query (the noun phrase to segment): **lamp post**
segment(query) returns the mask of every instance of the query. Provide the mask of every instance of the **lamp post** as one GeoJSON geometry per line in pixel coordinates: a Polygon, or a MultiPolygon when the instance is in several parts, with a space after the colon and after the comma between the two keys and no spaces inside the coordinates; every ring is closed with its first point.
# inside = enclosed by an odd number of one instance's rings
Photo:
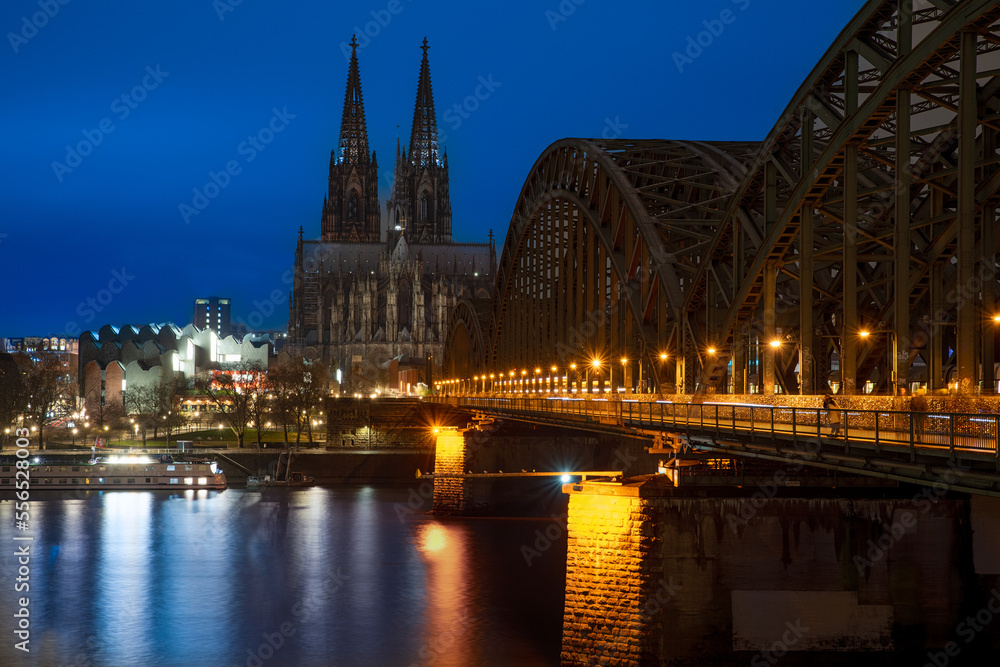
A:
{"type": "MultiPolygon", "coordinates": [[[[622,375],[623,389],[627,390],[627,369],[626,371],[628,360],[626,357],[622,357],[621,360],[623,370],[622,375]]],[[[615,391],[616,387],[612,386],[612,391],[615,391]]]]}
{"type": "MultiPolygon", "coordinates": [[[[597,358],[594,358],[591,363],[591,367],[593,367],[595,371],[595,375],[600,370],[601,364],[601,360],[597,358]]],[[[589,369],[588,367],[587,378],[587,390],[589,394],[592,390],[592,386],[589,377],[589,369]]]]}
{"type": "Polygon", "coordinates": [[[863,329],[858,332],[859,337],[866,339],[873,333],[885,333],[889,335],[890,351],[891,356],[890,369],[890,386],[889,390],[891,395],[898,395],[898,359],[897,340],[895,331],[891,330],[879,329],[873,330],[863,329]]]}

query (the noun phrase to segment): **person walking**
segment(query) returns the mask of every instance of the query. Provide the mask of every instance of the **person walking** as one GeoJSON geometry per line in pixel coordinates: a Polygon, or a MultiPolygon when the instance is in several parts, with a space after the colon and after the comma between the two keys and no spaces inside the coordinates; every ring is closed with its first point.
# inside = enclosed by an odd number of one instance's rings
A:
{"type": "Polygon", "coordinates": [[[922,441],[924,437],[926,417],[929,407],[923,392],[919,392],[911,399],[910,408],[914,421],[914,433],[915,441],[922,441]]]}
{"type": "Polygon", "coordinates": [[[839,437],[841,417],[840,413],[839,406],[830,394],[825,394],[823,402],[823,407],[827,412],[829,425],[831,426],[831,437],[839,437]]]}

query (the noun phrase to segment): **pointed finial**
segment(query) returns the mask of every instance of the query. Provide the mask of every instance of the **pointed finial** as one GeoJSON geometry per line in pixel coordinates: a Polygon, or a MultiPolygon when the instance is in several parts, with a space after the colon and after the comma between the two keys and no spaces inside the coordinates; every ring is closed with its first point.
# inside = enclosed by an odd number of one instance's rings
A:
{"type": "Polygon", "coordinates": [[[426,37],[424,37],[422,46],[421,47],[423,51],[424,57],[426,57],[426,53],[429,47],[428,42],[426,37]]]}
{"type": "Polygon", "coordinates": [[[352,40],[351,44],[352,48],[352,55],[355,55],[358,44],[356,39],[356,35],[352,35],[352,40]]]}
{"type": "Polygon", "coordinates": [[[301,241],[303,237],[303,230],[304,232],[303,226],[300,225],[299,232],[299,240],[301,241]]]}

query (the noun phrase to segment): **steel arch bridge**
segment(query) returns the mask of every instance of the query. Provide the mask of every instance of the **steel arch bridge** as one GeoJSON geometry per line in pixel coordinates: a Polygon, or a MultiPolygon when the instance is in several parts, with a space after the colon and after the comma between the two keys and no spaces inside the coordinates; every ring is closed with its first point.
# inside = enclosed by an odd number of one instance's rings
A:
{"type": "Polygon", "coordinates": [[[516,204],[499,267],[487,330],[470,348],[483,350],[477,368],[507,374],[598,360],[631,387],[650,382],[660,391],[822,393],[830,380],[850,395],[866,387],[881,392],[918,380],[933,390],[954,382],[961,393],[994,392],[996,351],[998,208],[1000,204],[1000,4],[987,0],[873,1],[863,7],[820,60],[763,142],[621,141],[565,139],[548,146],[531,169],[516,204]]]}

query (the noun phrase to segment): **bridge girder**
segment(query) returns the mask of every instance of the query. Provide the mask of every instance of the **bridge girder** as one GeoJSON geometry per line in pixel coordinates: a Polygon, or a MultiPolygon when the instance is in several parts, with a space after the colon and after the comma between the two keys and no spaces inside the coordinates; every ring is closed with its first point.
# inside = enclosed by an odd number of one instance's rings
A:
{"type": "Polygon", "coordinates": [[[987,0],[942,1],[914,10],[912,0],[872,0],[859,11],[806,79],[762,143],[564,139],[549,146],[536,161],[518,197],[499,268],[485,350],[485,366],[500,374],[558,364],[564,373],[570,361],[629,359],[628,370],[678,392],[746,391],[823,393],[831,380],[852,394],[868,383],[884,391],[916,378],[939,390],[954,377],[960,391],[992,390],[997,335],[989,318],[997,312],[1000,185],[1000,64],[999,5],[987,0]],[[659,364],[659,352],[669,353],[669,364],[659,364]]]}
{"type": "Polygon", "coordinates": [[[658,356],[682,321],[683,285],[694,275],[728,196],[738,187],[741,171],[757,150],[756,142],[610,141],[567,139],[552,144],[536,161],[518,199],[500,263],[492,309],[488,365],[499,373],[527,371],[532,378],[536,367],[548,372],[553,364],[564,373],[574,361],[580,374],[592,358],[601,358],[604,378],[609,364],[627,358],[622,370],[634,385],[643,377],[658,387],[666,381],[667,367],[658,356]]]}
{"type": "Polygon", "coordinates": [[[728,298],[728,307],[716,310],[717,328],[692,326],[693,340],[674,343],[718,350],[690,390],[744,392],[758,367],[757,383],[767,394],[778,384],[803,393],[824,392],[835,352],[845,393],[854,393],[867,382],[883,390],[906,382],[917,355],[932,390],[947,383],[946,367],[954,364],[960,391],[971,393],[982,380],[988,391],[993,386],[994,332],[985,319],[996,310],[998,161],[997,148],[1000,42],[996,33],[1000,7],[989,1],[942,3],[916,11],[906,2],[870,2],[854,18],[801,87],[765,141],[725,215],[684,302],[689,317],[728,298]],[[710,280],[730,269],[733,280],[727,283],[710,280]],[[800,383],[788,370],[798,365],[800,383]]]}

